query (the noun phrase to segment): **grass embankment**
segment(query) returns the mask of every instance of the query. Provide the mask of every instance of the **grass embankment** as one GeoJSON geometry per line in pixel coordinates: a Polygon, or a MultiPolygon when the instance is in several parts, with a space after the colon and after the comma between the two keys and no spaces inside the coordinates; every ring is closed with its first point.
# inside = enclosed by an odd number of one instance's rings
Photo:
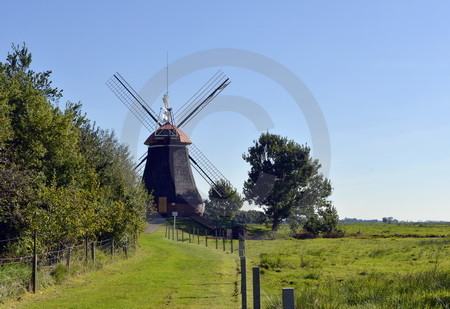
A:
{"type": "Polygon", "coordinates": [[[208,250],[201,246],[192,244],[172,242],[163,238],[164,229],[160,229],[156,234],[144,234],[139,240],[140,248],[136,254],[127,260],[120,261],[93,272],[70,279],[65,284],[51,287],[35,295],[28,294],[22,301],[8,303],[2,306],[6,308],[159,308],[163,307],[172,308],[237,308],[236,283],[237,279],[235,259],[220,251],[208,250]]]}
{"type": "MultiPolygon", "coordinates": [[[[280,304],[281,288],[286,287],[295,287],[298,308],[450,308],[450,237],[443,237],[439,235],[449,235],[450,224],[437,226],[424,224],[424,226],[376,224],[365,224],[357,227],[358,236],[365,235],[361,238],[350,237],[335,239],[326,239],[322,238],[303,240],[286,239],[266,240],[247,240],[247,256],[251,266],[260,266],[262,271],[263,305],[268,308],[278,308],[280,304]],[[417,235],[432,235],[431,238],[411,238],[411,230],[414,228],[417,235]],[[386,235],[390,226],[391,237],[386,235]]],[[[341,227],[347,231],[347,224],[341,227]]]]}

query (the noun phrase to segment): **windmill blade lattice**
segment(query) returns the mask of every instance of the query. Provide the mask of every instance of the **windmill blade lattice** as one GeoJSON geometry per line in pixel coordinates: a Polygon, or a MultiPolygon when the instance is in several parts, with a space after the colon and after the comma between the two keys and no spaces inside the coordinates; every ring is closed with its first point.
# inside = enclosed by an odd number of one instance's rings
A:
{"type": "Polygon", "coordinates": [[[210,80],[181,107],[180,111],[174,114],[174,116],[177,120],[178,127],[182,127],[184,125],[188,122],[196,115],[208,104],[224,89],[230,84],[230,80],[220,69],[210,80]]]}
{"type": "Polygon", "coordinates": [[[106,84],[112,91],[128,108],[147,129],[152,132],[156,129],[156,125],[162,125],[158,120],[158,116],[151,108],[139,95],[122,77],[119,73],[115,73],[111,78],[106,81],[106,84]]]}
{"type": "Polygon", "coordinates": [[[142,175],[145,167],[145,164],[142,164],[146,162],[147,158],[147,153],[145,153],[139,158],[138,162],[139,162],[134,168],[135,171],[140,175],[142,175]]]}
{"type": "Polygon", "coordinates": [[[237,192],[237,189],[233,187],[229,181],[225,177],[206,157],[194,144],[188,145],[189,153],[189,157],[191,161],[191,165],[202,177],[222,198],[225,194],[217,184],[218,184],[220,180],[224,181],[233,188],[233,190],[237,192]]]}

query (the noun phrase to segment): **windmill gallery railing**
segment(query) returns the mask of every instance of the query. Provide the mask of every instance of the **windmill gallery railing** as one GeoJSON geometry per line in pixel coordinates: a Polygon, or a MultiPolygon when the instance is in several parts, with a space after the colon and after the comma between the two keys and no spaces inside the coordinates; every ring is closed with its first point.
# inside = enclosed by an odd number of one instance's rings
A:
{"type": "Polygon", "coordinates": [[[60,282],[72,274],[91,269],[97,268],[102,265],[110,262],[119,257],[128,257],[128,255],[135,251],[136,245],[134,241],[130,241],[126,239],[118,243],[113,239],[108,239],[96,241],[86,237],[83,242],[75,245],[65,246],[56,245],[50,250],[44,249],[39,246],[39,238],[46,235],[35,234],[30,237],[20,237],[0,240],[1,248],[13,247],[21,241],[27,243],[30,249],[23,254],[15,255],[3,253],[0,257],[0,302],[6,299],[17,296],[27,290],[33,293],[41,287],[51,284],[60,282]]]}
{"type": "MultiPolygon", "coordinates": [[[[235,248],[236,244],[232,234],[232,230],[228,229],[216,229],[212,230],[208,229],[194,228],[181,229],[177,229],[175,225],[168,223],[165,228],[165,238],[174,241],[192,244],[202,245],[203,244],[207,247],[215,247],[216,250],[222,250],[231,254],[235,253],[239,253],[240,290],[241,302],[241,308],[248,309],[247,265],[246,250],[246,241],[242,234],[239,235],[237,251],[235,248]]],[[[252,303],[254,309],[261,309],[261,288],[260,267],[252,267],[252,303]]],[[[294,309],[295,305],[294,288],[282,288],[282,301],[283,309],[294,309]]]]}

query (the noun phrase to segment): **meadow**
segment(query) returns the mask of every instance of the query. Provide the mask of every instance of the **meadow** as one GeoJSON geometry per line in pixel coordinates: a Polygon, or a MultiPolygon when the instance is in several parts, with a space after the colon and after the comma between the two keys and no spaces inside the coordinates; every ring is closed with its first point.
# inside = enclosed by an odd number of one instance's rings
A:
{"type": "MultiPolygon", "coordinates": [[[[340,224],[347,236],[343,238],[323,238],[299,240],[289,238],[268,240],[247,240],[247,255],[251,266],[260,266],[262,274],[262,291],[266,308],[279,308],[281,304],[281,288],[286,287],[295,287],[298,308],[450,308],[450,224],[421,223],[417,224],[408,223],[394,224],[370,223],[372,224],[340,224]]],[[[286,229],[280,235],[286,235],[286,229]]]]}
{"type": "MultiPolygon", "coordinates": [[[[259,266],[261,271],[262,308],[281,308],[281,288],[294,286],[297,308],[450,308],[450,224],[381,224],[341,224],[347,236],[342,238],[321,238],[300,240],[289,237],[289,230],[285,227],[278,233],[268,233],[268,237],[246,240],[246,249],[248,277],[249,309],[252,305],[251,272],[253,266],[259,266]]],[[[240,308],[238,254],[236,250],[231,254],[229,240],[224,251],[221,246],[217,249],[212,238],[207,248],[203,236],[189,244],[188,235],[184,232],[184,242],[165,239],[165,230],[163,226],[154,234],[143,234],[139,240],[140,246],[135,255],[128,259],[117,261],[98,270],[70,278],[63,284],[50,287],[35,295],[27,294],[22,301],[15,301],[4,304],[5,308],[152,308],[240,308]]],[[[255,230],[259,236],[266,228],[259,226],[251,226],[252,234],[255,230]]],[[[179,227],[191,227],[196,226],[185,221],[179,227]]]]}

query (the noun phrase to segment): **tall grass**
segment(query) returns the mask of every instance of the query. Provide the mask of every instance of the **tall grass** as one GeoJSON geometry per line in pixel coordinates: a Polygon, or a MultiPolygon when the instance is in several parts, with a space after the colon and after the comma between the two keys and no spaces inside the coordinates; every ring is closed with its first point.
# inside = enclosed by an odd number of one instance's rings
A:
{"type": "MultiPolygon", "coordinates": [[[[110,254],[110,248],[106,246],[101,247],[97,247],[95,257],[95,263],[90,258],[90,251],[88,263],[86,262],[84,248],[83,246],[79,246],[71,252],[70,267],[67,266],[66,253],[57,258],[53,257],[47,257],[44,259],[38,256],[37,287],[38,291],[46,288],[50,286],[64,282],[68,277],[73,276],[93,270],[101,268],[105,265],[112,262],[113,258],[110,254]]],[[[29,258],[26,260],[13,263],[0,265],[0,304],[11,299],[18,299],[23,294],[30,289],[31,276],[32,272],[31,259],[29,258]]],[[[114,259],[121,259],[125,258],[125,254],[121,250],[117,250],[114,259]]]]}
{"type": "MultiPolygon", "coordinates": [[[[402,275],[392,276],[393,275],[385,276],[381,274],[376,274],[343,281],[342,282],[332,281],[320,285],[306,286],[302,289],[296,290],[296,308],[403,308],[407,309],[426,308],[449,308],[450,304],[450,276],[449,272],[441,271],[429,271],[402,275]]],[[[266,308],[282,308],[280,297],[269,296],[264,300],[266,304],[266,308]]]]}

